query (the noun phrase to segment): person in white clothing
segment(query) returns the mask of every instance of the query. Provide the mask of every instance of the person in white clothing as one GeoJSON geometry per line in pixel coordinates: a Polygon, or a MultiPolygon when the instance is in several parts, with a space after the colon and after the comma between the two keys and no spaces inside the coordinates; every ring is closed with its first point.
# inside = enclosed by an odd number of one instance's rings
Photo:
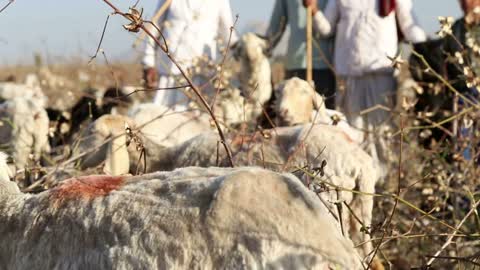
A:
{"type": "MultiPolygon", "coordinates": [[[[218,38],[228,41],[230,29],[233,25],[233,18],[229,0],[160,0],[158,4],[159,10],[168,1],[166,11],[156,23],[165,37],[171,54],[185,71],[190,68],[195,58],[206,56],[214,61],[218,57],[217,42],[218,38]]],[[[157,49],[153,40],[149,37],[142,62],[144,69],[144,77],[147,87],[157,87],[160,89],[178,86],[174,78],[180,74],[178,69],[168,58],[166,54],[157,49]],[[159,75],[158,83],[156,81],[156,76],[157,70],[159,75]],[[156,69],[157,59],[159,63],[156,69]]],[[[169,107],[175,110],[185,110],[189,100],[181,89],[175,90],[158,90],[154,99],[154,103],[169,107]]],[[[232,45],[238,40],[237,35],[233,31],[231,41],[232,45]]]]}
{"type": "Polygon", "coordinates": [[[399,33],[403,34],[406,40],[413,42],[422,42],[426,40],[426,34],[418,24],[412,12],[412,0],[330,0],[323,13],[316,6],[316,1],[304,0],[305,7],[311,5],[314,18],[314,27],[316,34],[326,37],[335,33],[334,65],[337,73],[344,82],[345,90],[344,95],[336,102],[345,113],[350,124],[365,131],[365,146],[371,155],[379,160],[384,170],[387,157],[386,141],[382,137],[384,128],[390,126],[390,113],[383,108],[393,108],[395,101],[396,82],[392,62],[398,52],[399,33]]]}

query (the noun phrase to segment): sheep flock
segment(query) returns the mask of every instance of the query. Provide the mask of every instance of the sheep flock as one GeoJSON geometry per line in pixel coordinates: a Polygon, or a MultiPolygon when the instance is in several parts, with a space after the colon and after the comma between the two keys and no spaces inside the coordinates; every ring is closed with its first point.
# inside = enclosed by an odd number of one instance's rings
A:
{"type": "Polygon", "coordinates": [[[204,96],[211,97],[212,109],[225,135],[225,142],[221,140],[209,114],[193,97],[187,111],[173,111],[169,108],[146,102],[131,93],[140,87],[122,86],[102,89],[86,88],[82,97],[72,102],[66,102],[45,94],[44,87],[68,87],[70,83],[45,70],[28,76],[25,82],[0,82],[0,142],[2,146],[0,156],[0,269],[367,269],[382,269],[371,235],[375,188],[381,177],[379,165],[362,147],[363,133],[351,127],[340,112],[325,109],[323,97],[317,94],[308,82],[295,78],[273,85],[270,62],[265,54],[267,41],[249,32],[243,36],[233,50],[238,69],[220,88],[214,87],[204,96]],[[223,144],[232,152],[230,159],[223,144]]]}

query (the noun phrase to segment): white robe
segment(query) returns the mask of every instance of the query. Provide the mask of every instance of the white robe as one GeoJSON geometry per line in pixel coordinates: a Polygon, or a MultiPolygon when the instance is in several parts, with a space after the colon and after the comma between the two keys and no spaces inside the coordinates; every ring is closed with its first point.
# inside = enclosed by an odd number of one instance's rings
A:
{"type": "Polygon", "coordinates": [[[418,23],[412,12],[413,7],[412,0],[396,0],[397,9],[385,17],[379,16],[379,0],[329,0],[324,12],[318,11],[314,17],[314,27],[317,33],[324,37],[336,34],[334,59],[336,72],[341,76],[361,76],[366,73],[376,73],[380,71],[392,71],[391,60],[387,57],[394,57],[398,50],[397,22],[407,41],[416,42],[425,41],[427,36],[418,23]]]}
{"type": "MultiPolygon", "coordinates": [[[[230,34],[230,29],[233,25],[233,18],[230,5],[229,0],[173,0],[165,13],[156,24],[159,25],[166,40],[171,54],[185,71],[191,66],[193,59],[202,56],[206,56],[213,60],[217,59],[219,54],[217,50],[217,38],[223,39],[226,43],[230,34]]],[[[154,41],[149,39],[147,44],[142,62],[146,67],[153,67],[157,64],[160,76],[159,84],[159,88],[177,86],[173,76],[179,75],[179,71],[175,66],[161,50],[157,50],[154,41]]],[[[168,90],[157,92],[154,102],[166,106],[185,105],[188,98],[179,90],[168,90]]],[[[232,44],[238,40],[237,36],[235,32],[232,33],[232,44]]],[[[165,0],[160,0],[158,5],[159,9],[165,2],[165,0]]]]}
{"type": "Polygon", "coordinates": [[[335,70],[345,84],[345,91],[343,96],[337,96],[337,103],[345,114],[350,125],[364,131],[364,147],[374,159],[380,162],[384,176],[388,171],[388,164],[392,156],[389,142],[384,135],[389,131],[391,124],[391,113],[380,108],[367,113],[361,113],[379,106],[393,108],[395,100],[396,83],[393,73],[392,62],[389,58],[394,58],[398,50],[397,22],[406,39],[413,42],[421,42],[426,40],[426,34],[419,26],[412,12],[412,0],[396,0],[397,8],[386,17],[379,16],[379,0],[330,0],[324,12],[318,11],[314,17],[314,26],[316,33],[322,36],[335,35],[335,54],[334,58],[335,70]]]}

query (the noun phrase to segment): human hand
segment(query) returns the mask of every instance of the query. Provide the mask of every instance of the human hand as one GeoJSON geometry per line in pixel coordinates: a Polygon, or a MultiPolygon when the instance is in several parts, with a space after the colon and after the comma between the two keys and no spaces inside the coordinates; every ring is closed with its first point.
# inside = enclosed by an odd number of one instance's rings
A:
{"type": "Polygon", "coordinates": [[[144,87],[147,89],[154,89],[158,87],[158,76],[157,71],[156,69],[152,67],[147,67],[149,68],[144,68],[143,73],[144,87]]]}
{"type": "Polygon", "coordinates": [[[303,2],[303,4],[305,8],[310,7],[311,7],[312,13],[313,16],[318,10],[318,7],[317,0],[302,0],[303,2]]]}

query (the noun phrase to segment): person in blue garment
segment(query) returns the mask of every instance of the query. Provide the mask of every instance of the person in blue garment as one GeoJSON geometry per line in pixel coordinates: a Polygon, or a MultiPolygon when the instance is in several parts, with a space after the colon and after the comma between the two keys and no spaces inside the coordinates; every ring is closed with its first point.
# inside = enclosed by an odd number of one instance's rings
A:
{"type": "MultiPolygon", "coordinates": [[[[306,20],[307,22],[306,10],[301,0],[276,0],[271,17],[266,37],[270,40],[272,48],[276,46],[283,36],[288,25],[290,32],[290,36],[288,40],[288,46],[286,66],[286,78],[298,77],[306,80],[306,68],[307,64],[306,53],[306,20]]],[[[316,91],[320,94],[326,97],[325,104],[328,109],[335,109],[335,96],[336,80],[332,65],[333,47],[333,41],[334,37],[322,38],[316,35],[313,42],[313,78],[316,91]]],[[[316,0],[319,8],[323,9],[329,0],[316,0]]]]}

